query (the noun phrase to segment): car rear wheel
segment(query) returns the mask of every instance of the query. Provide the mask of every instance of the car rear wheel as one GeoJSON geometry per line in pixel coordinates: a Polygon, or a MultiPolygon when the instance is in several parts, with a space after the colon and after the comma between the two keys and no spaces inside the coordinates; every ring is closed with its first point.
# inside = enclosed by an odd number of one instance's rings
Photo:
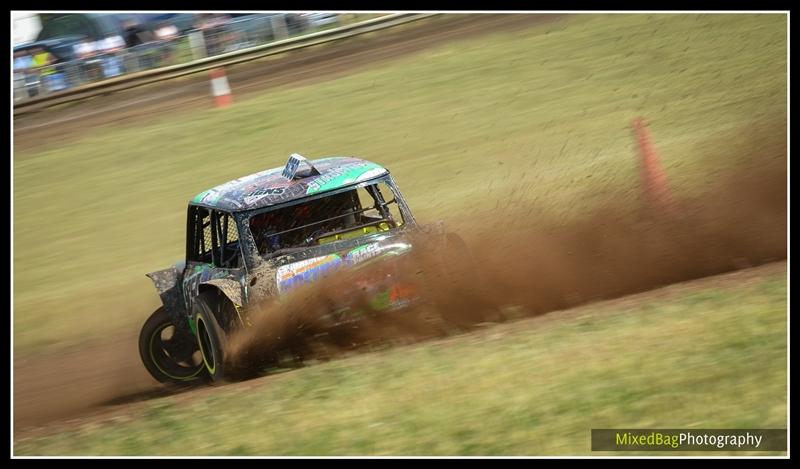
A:
{"type": "Polygon", "coordinates": [[[199,382],[206,377],[205,368],[196,342],[190,333],[175,327],[166,311],[161,307],[154,312],[146,321],[141,330],[139,338],[139,347],[140,357],[146,369],[158,382],[184,385],[199,382]]]}

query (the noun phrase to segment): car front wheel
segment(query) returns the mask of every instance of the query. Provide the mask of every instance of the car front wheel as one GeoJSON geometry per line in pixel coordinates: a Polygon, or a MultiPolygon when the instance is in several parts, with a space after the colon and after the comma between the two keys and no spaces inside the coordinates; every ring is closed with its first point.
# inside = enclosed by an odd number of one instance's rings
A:
{"type": "Polygon", "coordinates": [[[225,375],[226,361],[227,335],[220,325],[214,312],[218,310],[221,306],[216,294],[212,292],[206,292],[199,295],[195,302],[193,314],[197,342],[205,368],[212,381],[217,382],[221,381],[225,375]]]}

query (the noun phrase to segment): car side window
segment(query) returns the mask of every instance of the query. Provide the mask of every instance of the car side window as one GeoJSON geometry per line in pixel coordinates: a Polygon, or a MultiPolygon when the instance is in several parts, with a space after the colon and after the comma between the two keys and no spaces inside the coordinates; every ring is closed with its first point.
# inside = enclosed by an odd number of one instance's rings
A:
{"type": "Polygon", "coordinates": [[[239,240],[237,226],[233,216],[231,214],[222,212],[214,212],[212,215],[212,240],[216,250],[218,250],[218,255],[214,257],[214,264],[219,267],[230,268],[236,268],[240,266],[240,259],[239,240]]]}
{"type": "Polygon", "coordinates": [[[194,206],[189,207],[187,234],[187,260],[208,263],[212,263],[212,245],[210,223],[210,211],[206,208],[194,206]]]}
{"type": "Polygon", "coordinates": [[[239,237],[236,222],[231,214],[202,207],[192,206],[189,211],[189,223],[187,237],[187,256],[188,260],[212,264],[217,267],[226,268],[238,268],[241,264],[241,257],[239,247],[239,237]]]}

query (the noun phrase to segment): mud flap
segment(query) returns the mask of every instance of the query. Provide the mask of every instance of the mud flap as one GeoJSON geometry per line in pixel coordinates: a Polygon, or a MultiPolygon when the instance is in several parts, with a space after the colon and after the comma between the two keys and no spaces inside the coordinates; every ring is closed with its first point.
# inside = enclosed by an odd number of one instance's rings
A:
{"type": "Polygon", "coordinates": [[[186,320],[186,311],[182,302],[181,288],[179,283],[180,273],[175,265],[169,268],[145,274],[152,280],[166,311],[174,325],[179,328],[189,331],[188,324],[186,320]]]}

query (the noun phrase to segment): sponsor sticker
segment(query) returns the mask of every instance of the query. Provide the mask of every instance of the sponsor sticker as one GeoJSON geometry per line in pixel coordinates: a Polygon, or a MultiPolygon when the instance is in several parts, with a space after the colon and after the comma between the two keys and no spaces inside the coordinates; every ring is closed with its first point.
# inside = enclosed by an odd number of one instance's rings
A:
{"type": "Polygon", "coordinates": [[[335,254],[328,255],[300,261],[280,267],[276,272],[276,276],[279,292],[283,293],[302,284],[313,282],[342,264],[342,258],[335,254]]]}

